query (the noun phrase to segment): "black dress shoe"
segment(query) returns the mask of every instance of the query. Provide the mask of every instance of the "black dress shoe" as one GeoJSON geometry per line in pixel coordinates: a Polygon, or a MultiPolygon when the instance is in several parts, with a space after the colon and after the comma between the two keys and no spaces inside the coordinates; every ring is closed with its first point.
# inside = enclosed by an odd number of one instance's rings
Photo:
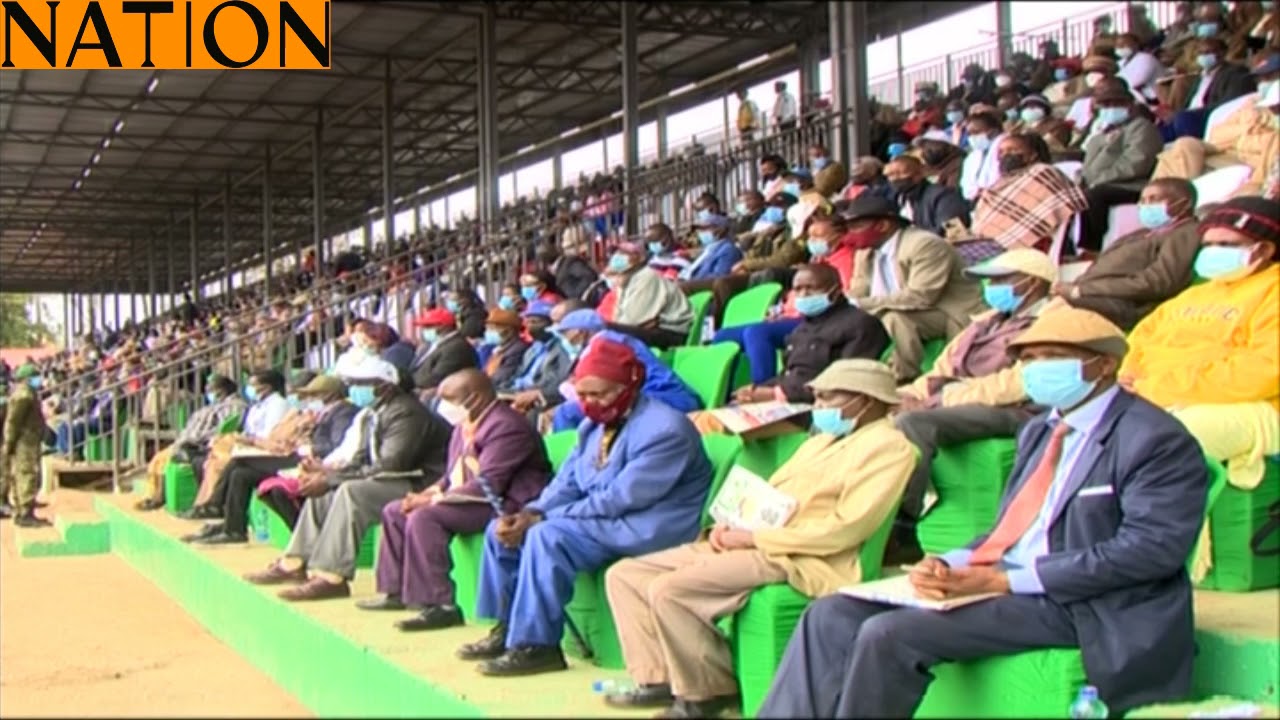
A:
{"type": "Polygon", "coordinates": [[[223,533],[225,526],[221,523],[206,523],[199,531],[182,537],[181,540],[188,543],[198,542],[213,536],[223,533]]]}
{"type": "Polygon", "coordinates": [[[394,625],[402,631],[420,631],[442,629],[457,626],[464,624],[464,618],[459,607],[453,606],[448,607],[436,605],[432,605],[424,608],[418,616],[398,621],[394,625]]]}
{"type": "Polygon", "coordinates": [[[178,517],[185,519],[220,519],[222,515],[221,509],[210,505],[196,505],[178,514],[178,517]]]}
{"type": "Polygon", "coordinates": [[[363,610],[384,611],[392,611],[405,610],[406,607],[397,595],[388,595],[375,598],[367,599],[356,602],[356,607],[363,610]]]}
{"type": "Polygon", "coordinates": [[[461,646],[456,653],[457,657],[464,660],[483,660],[497,658],[505,653],[506,628],[504,624],[498,623],[493,627],[488,635],[482,640],[461,646]]]}
{"type": "Polygon", "coordinates": [[[625,691],[609,693],[604,696],[605,704],[617,708],[670,707],[676,700],[669,684],[643,684],[625,691]]]}
{"type": "Polygon", "coordinates": [[[28,512],[14,517],[14,524],[19,527],[35,528],[40,527],[50,527],[53,523],[46,519],[36,516],[32,510],[28,512]]]}
{"type": "Polygon", "coordinates": [[[499,657],[480,663],[477,668],[479,672],[485,675],[502,677],[523,676],[564,670],[568,667],[560,646],[529,646],[512,648],[499,657]]]}
{"type": "Polygon", "coordinates": [[[224,532],[219,532],[209,536],[199,538],[193,541],[194,544],[211,545],[246,543],[248,542],[248,538],[247,534],[231,534],[224,532]]]}
{"type": "Polygon", "coordinates": [[[716,718],[739,704],[739,696],[735,694],[713,698],[701,701],[694,701],[678,698],[665,710],[654,716],[658,718],[681,720],[703,718],[716,718]]]}

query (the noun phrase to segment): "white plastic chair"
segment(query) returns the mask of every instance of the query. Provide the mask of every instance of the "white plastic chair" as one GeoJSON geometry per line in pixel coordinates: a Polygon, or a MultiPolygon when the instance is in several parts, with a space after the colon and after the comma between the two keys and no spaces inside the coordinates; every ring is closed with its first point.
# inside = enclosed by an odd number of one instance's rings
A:
{"type": "Polygon", "coordinates": [[[1258,99],[1258,94],[1253,92],[1227,102],[1210,112],[1206,119],[1204,137],[1207,140],[1210,131],[1213,127],[1222,122],[1229,116],[1238,109],[1246,105],[1253,105],[1258,99]]]}
{"type": "Polygon", "coordinates": [[[1239,164],[1219,169],[1205,174],[1191,181],[1197,190],[1197,210],[1209,204],[1220,203],[1228,199],[1241,187],[1246,183],[1251,176],[1253,171],[1248,165],[1239,164]]]}
{"type": "Polygon", "coordinates": [[[1061,161],[1053,164],[1054,166],[1070,178],[1074,182],[1078,182],[1082,173],[1083,163],[1079,161],[1061,161]]]}
{"type": "Polygon", "coordinates": [[[1137,204],[1115,205],[1110,210],[1108,220],[1108,230],[1102,241],[1102,250],[1106,249],[1117,239],[1142,228],[1139,217],[1137,204]]]}

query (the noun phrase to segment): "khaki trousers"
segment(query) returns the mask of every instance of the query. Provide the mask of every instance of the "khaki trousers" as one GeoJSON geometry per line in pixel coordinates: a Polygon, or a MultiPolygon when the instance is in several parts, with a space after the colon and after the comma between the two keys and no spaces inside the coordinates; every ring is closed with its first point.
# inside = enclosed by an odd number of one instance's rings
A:
{"type": "Polygon", "coordinates": [[[147,497],[158,499],[163,496],[162,492],[165,468],[172,456],[173,446],[171,445],[157,451],[155,455],[148,461],[146,477],[147,488],[145,493],[147,497]]]}
{"type": "Polygon", "coordinates": [[[924,351],[923,345],[926,341],[940,338],[949,340],[962,329],[946,314],[937,310],[921,310],[917,311],[888,311],[877,315],[895,344],[889,363],[900,384],[914,380],[921,374],[924,351]]]}
{"type": "Polygon", "coordinates": [[[231,458],[231,454],[236,444],[236,433],[217,436],[210,444],[210,450],[205,461],[203,473],[195,503],[201,505],[209,502],[217,485],[218,480],[231,458]]]}
{"type": "Polygon", "coordinates": [[[606,573],[606,592],[612,608],[627,669],[633,680],[642,684],[670,684],[676,697],[696,701],[738,693],[730,646],[714,623],[717,619],[738,611],[754,588],[786,580],[786,572],[757,549],[716,553],[705,540],[615,563],[606,573]]]}

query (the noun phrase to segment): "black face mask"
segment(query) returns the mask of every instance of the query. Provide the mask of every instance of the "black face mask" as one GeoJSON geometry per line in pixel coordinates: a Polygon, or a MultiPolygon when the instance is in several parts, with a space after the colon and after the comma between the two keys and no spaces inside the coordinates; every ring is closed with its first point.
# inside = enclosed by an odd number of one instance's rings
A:
{"type": "Polygon", "coordinates": [[[547,340],[550,336],[550,331],[546,328],[538,328],[536,329],[530,328],[529,331],[530,336],[535,340],[540,342],[547,340]]]}
{"type": "Polygon", "coordinates": [[[1029,165],[1027,159],[1020,155],[1002,155],[999,159],[999,167],[1002,173],[1011,173],[1023,169],[1029,165]]]}
{"type": "Polygon", "coordinates": [[[918,187],[919,183],[913,179],[902,179],[900,180],[894,180],[889,183],[895,194],[900,195],[906,195],[918,187]]]}

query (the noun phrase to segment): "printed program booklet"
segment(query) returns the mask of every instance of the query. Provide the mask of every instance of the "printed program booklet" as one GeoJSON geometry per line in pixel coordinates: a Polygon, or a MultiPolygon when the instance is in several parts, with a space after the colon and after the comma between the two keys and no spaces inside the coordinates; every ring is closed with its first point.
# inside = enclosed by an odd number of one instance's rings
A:
{"type": "Polygon", "coordinates": [[[710,514],[717,523],[731,528],[751,531],[779,527],[789,519],[796,509],[796,500],[775,488],[759,476],[741,467],[735,466],[729,472],[711,505],[710,514]]]}

